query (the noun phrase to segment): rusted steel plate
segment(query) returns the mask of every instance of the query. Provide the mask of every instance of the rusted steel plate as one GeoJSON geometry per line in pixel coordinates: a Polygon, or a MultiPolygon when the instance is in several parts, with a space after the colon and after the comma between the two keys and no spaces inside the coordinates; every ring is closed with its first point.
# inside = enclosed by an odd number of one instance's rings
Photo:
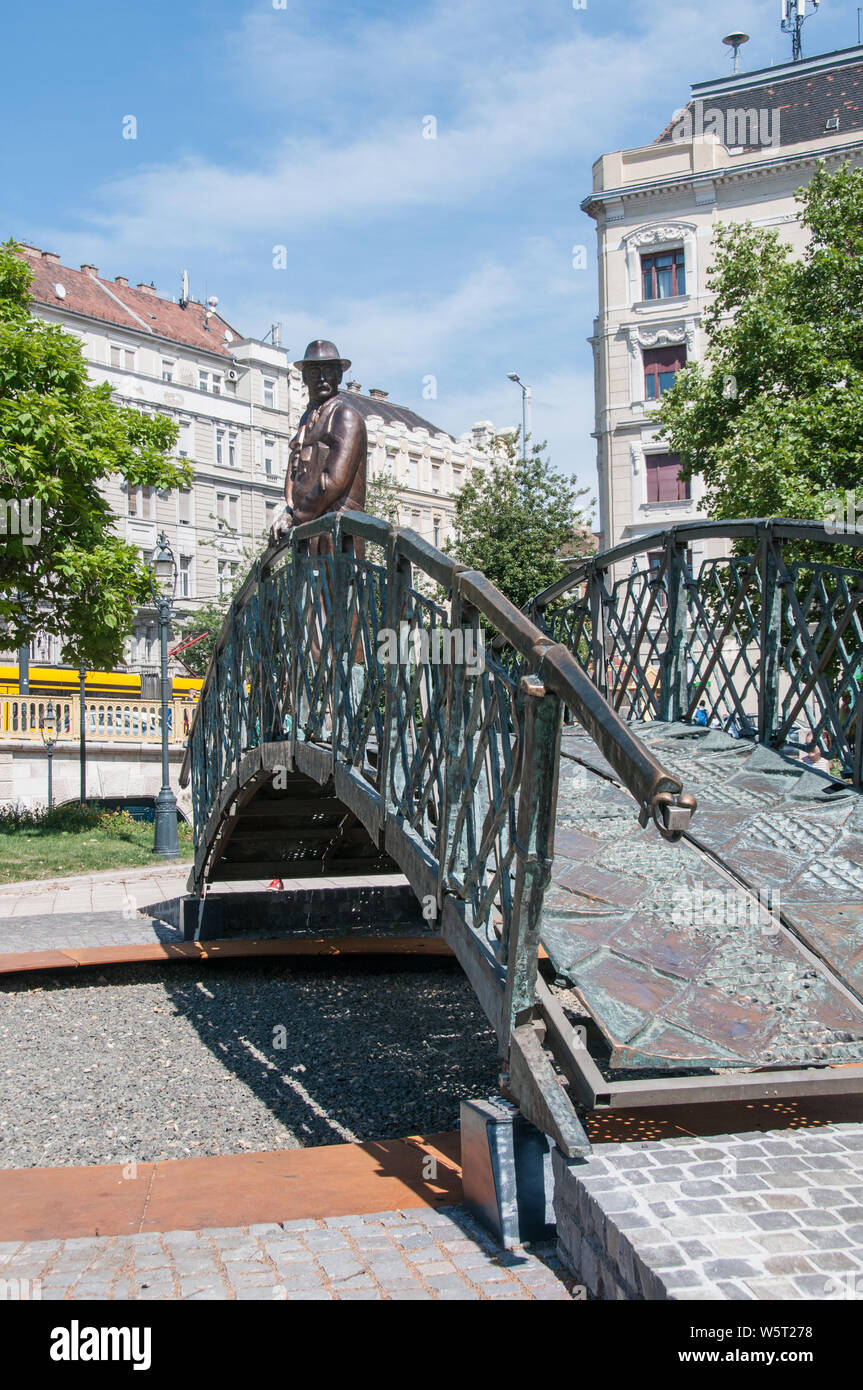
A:
{"type": "Polygon", "coordinates": [[[636,727],[651,752],[699,798],[690,841],[670,845],[637,825],[635,802],[608,779],[608,767],[579,728],[565,730],[552,883],[545,897],[542,939],[555,966],[572,988],[557,990],[566,1006],[590,1013],[606,1036],[612,1069],[667,1070],[837,1064],[863,1061],[863,798],[780,755],[717,731],[653,723],[636,727]],[[779,921],[766,906],[768,890],[779,894],[779,921]]]}

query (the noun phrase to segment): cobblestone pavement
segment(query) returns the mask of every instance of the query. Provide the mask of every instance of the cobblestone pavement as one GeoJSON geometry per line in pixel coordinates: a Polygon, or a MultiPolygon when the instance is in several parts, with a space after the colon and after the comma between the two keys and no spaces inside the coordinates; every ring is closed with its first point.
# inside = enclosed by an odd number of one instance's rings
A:
{"type": "MultiPolygon", "coordinates": [[[[55,914],[122,913],[123,909],[134,917],[138,907],[176,897],[185,892],[190,862],[171,866],[163,862],[155,867],[134,868],[13,883],[0,885],[0,930],[5,930],[9,919],[27,918],[55,914]]],[[[4,946],[0,939],[0,949],[18,949],[4,946]]]]}
{"type": "MultiPolygon", "coordinates": [[[[185,895],[189,865],[180,870],[140,869],[0,886],[0,954],[83,947],[144,944],[156,941],[173,942],[181,939],[180,933],[166,918],[176,921],[176,899],[185,895]]],[[[401,874],[346,877],[337,881],[343,888],[368,886],[381,887],[405,883],[401,874]]],[[[268,890],[269,879],[219,883],[216,895],[268,890]]],[[[285,891],[309,892],[310,880],[282,880],[285,891]]],[[[315,888],[336,887],[335,879],[314,879],[315,888]]]]}
{"type": "Polygon", "coordinates": [[[591,1294],[604,1298],[775,1300],[863,1299],[863,1124],[839,1123],[829,1128],[663,1140],[657,1143],[602,1145],[586,1164],[568,1163],[557,1155],[555,1203],[559,1235],[571,1265],[591,1294]]]}
{"type": "Polygon", "coordinates": [[[149,944],[156,942],[171,943],[183,940],[179,930],[153,917],[142,915],[134,911],[126,915],[122,911],[70,913],[26,916],[0,922],[0,955],[55,950],[149,944]]]}
{"type": "Polygon", "coordinates": [[[548,1245],[502,1252],[460,1206],[435,1210],[419,1209],[234,1228],[0,1244],[0,1290],[14,1296],[58,1300],[190,1299],[201,1300],[569,1300],[580,1295],[548,1245]]]}

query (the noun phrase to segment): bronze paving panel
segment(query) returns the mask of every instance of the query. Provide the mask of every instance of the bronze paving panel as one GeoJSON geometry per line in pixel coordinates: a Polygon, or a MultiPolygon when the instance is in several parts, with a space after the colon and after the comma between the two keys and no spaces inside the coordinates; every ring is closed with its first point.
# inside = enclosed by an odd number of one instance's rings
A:
{"type": "Polygon", "coordinates": [[[553,879],[545,898],[542,941],[558,973],[557,993],[571,1015],[590,1014],[610,1044],[610,1068],[658,1071],[840,1064],[863,1060],[863,799],[858,793],[772,751],[723,732],[649,722],[633,727],[657,759],[698,798],[689,838],[673,845],[637,825],[637,806],[580,728],[564,729],[553,879]]]}

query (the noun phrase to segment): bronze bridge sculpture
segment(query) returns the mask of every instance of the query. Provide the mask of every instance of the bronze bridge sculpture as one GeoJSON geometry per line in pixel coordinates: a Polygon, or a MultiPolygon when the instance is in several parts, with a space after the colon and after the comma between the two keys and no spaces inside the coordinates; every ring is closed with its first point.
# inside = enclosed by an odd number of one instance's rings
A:
{"type": "Polygon", "coordinates": [[[497,1035],[506,1095],[570,1157],[588,1152],[582,1110],[863,1091],[863,707],[861,693],[863,575],[832,547],[863,545],[863,533],[835,535],[816,522],[751,521],[679,526],[585,561],[521,613],[481,573],[463,568],[412,532],[348,509],[292,527],[252,567],[224,622],[192,725],[181,780],[193,787],[196,851],[189,892],[199,897],[219,879],[401,870],[451,946],[497,1035]],[[844,781],[788,756],[789,735],[798,725],[846,769],[844,781]],[[690,567],[688,548],[702,539],[744,540],[749,553],[690,567]],[[427,659],[447,632],[449,660],[427,659]],[[693,722],[703,701],[707,723],[693,722]]]}

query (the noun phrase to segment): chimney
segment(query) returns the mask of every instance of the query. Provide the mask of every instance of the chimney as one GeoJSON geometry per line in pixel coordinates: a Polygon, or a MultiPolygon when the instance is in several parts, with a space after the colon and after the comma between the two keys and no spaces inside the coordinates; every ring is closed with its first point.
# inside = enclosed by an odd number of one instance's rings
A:
{"type": "Polygon", "coordinates": [[[129,284],[128,277],[118,275],[115,278],[115,284],[121,287],[128,287],[129,284]]]}
{"type": "Polygon", "coordinates": [[[82,272],[91,274],[94,276],[98,276],[98,270],[95,265],[87,264],[82,264],[80,268],[82,272]]]}
{"type": "Polygon", "coordinates": [[[44,251],[41,253],[44,260],[52,264],[59,264],[60,260],[60,257],[58,253],[44,251]]]}
{"type": "Polygon", "coordinates": [[[371,388],[369,393],[371,397],[381,400],[386,400],[388,397],[388,391],[378,388],[371,388]]]}
{"type": "Polygon", "coordinates": [[[140,282],[137,285],[138,291],[156,296],[156,290],[154,285],[140,282]]]}
{"type": "Polygon", "coordinates": [[[346,384],[346,390],[351,393],[360,394],[362,390],[360,383],[359,383],[354,380],[349,380],[346,384]]]}

